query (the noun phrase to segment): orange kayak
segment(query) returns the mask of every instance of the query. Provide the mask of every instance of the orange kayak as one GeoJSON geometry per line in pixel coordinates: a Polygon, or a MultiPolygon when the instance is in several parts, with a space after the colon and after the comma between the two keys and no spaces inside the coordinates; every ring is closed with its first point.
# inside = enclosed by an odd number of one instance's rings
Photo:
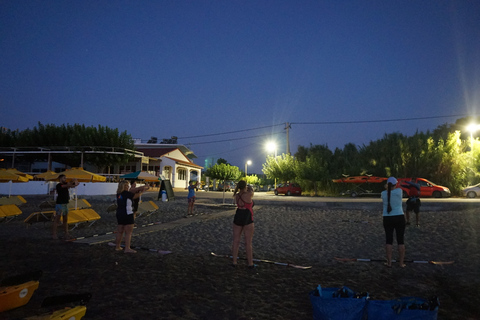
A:
{"type": "Polygon", "coordinates": [[[39,286],[39,281],[30,281],[25,283],[17,285],[4,287],[0,287],[0,312],[16,308],[24,305],[29,302],[34,292],[39,286]]]}
{"type": "Polygon", "coordinates": [[[383,182],[387,180],[388,179],[383,177],[367,176],[350,176],[352,177],[348,177],[337,179],[331,180],[335,183],[379,183],[383,182]]]}

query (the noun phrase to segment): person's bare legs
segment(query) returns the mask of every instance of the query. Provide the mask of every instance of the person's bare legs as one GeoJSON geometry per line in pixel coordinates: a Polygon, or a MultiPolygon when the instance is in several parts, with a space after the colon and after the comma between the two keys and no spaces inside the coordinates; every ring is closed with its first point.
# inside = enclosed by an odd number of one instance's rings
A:
{"type": "Polygon", "coordinates": [[[410,224],[410,211],[406,211],[405,213],[406,223],[407,225],[410,224]]]}
{"type": "Polygon", "coordinates": [[[123,225],[118,225],[117,228],[116,239],[116,243],[115,241],[116,246],[115,250],[119,251],[122,250],[121,243],[124,231],[125,231],[125,226],[123,225]]]}
{"type": "Polygon", "coordinates": [[[391,267],[392,259],[392,247],[394,247],[390,244],[386,244],[385,248],[386,250],[386,257],[387,259],[386,266],[391,267]]]}
{"type": "Polygon", "coordinates": [[[54,218],[53,221],[52,238],[54,239],[58,239],[57,230],[57,228],[60,222],[61,216],[61,215],[57,213],[54,218]]]}
{"type": "Polygon", "coordinates": [[[135,253],[138,252],[132,249],[131,248],[131,239],[133,231],[134,225],[135,224],[129,224],[131,225],[126,225],[124,226],[125,232],[125,253],[135,253]]]}
{"type": "Polygon", "coordinates": [[[252,266],[254,265],[253,260],[253,248],[252,244],[254,231],[254,223],[252,223],[245,226],[244,225],[245,243],[246,251],[248,266],[252,266]]]}
{"type": "Polygon", "coordinates": [[[233,265],[237,265],[237,260],[239,248],[241,237],[244,227],[233,224],[233,234],[232,253],[232,259],[233,259],[232,263],[233,265]]]}
{"type": "Polygon", "coordinates": [[[70,237],[68,229],[68,214],[63,216],[63,225],[65,237],[65,241],[66,240],[70,239],[70,237]]]}
{"type": "Polygon", "coordinates": [[[416,226],[419,226],[419,213],[415,213],[416,217],[416,226]]]}
{"type": "Polygon", "coordinates": [[[406,265],[404,264],[405,252],[405,246],[403,243],[402,245],[398,245],[399,259],[400,267],[404,268],[406,265]]]}

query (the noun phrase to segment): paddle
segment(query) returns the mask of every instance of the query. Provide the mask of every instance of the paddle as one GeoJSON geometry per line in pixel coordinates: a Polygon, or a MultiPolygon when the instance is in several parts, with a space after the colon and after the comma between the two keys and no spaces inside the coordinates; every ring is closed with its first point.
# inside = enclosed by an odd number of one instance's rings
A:
{"type": "MultiPolygon", "coordinates": [[[[294,265],[294,264],[278,262],[269,260],[261,259],[255,259],[254,257],[253,261],[256,262],[260,262],[269,263],[277,265],[288,266],[299,269],[303,269],[304,270],[312,268],[312,266],[306,266],[294,265]]],[[[211,255],[216,257],[233,258],[233,256],[227,255],[221,255],[211,252],[211,255]]],[[[239,259],[246,260],[246,258],[245,258],[241,258],[239,259]]]]}
{"type": "MultiPolygon", "coordinates": [[[[424,264],[445,265],[453,264],[455,262],[453,261],[436,261],[416,260],[406,260],[403,262],[415,263],[424,264]]],[[[334,259],[338,261],[342,261],[367,262],[384,262],[387,260],[383,259],[372,259],[352,258],[341,258],[335,257],[334,259]]],[[[397,262],[396,260],[392,260],[392,262],[397,262]]]]}

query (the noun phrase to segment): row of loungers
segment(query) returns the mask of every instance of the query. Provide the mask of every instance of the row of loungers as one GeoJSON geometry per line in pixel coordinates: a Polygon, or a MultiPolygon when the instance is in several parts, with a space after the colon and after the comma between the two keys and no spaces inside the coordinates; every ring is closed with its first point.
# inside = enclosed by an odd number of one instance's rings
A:
{"type": "Polygon", "coordinates": [[[22,196],[13,196],[11,197],[4,197],[0,198],[0,221],[3,222],[8,222],[10,221],[23,212],[21,210],[18,206],[23,204],[27,202],[22,196]]]}
{"type": "MultiPolygon", "coordinates": [[[[69,206],[68,223],[69,225],[74,224],[72,230],[82,223],[88,223],[90,227],[93,223],[101,218],[99,214],[93,210],[87,200],[83,199],[79,199],[76,201],[70,201],[69,206]]],[[[51,221],[55,213],[54,209],[49,211],[34,212],[24,220],[25,223],[30,224],[37,222],[47,222],[51,221]]],[[[144,201],[139,204],[138,211],[138,217],[144,214],[150,215],[160,208],[152,201],[144,201]]],[[[111,206],[112,208],[110,211],[116,210],[116,206],[111,206]]]]}

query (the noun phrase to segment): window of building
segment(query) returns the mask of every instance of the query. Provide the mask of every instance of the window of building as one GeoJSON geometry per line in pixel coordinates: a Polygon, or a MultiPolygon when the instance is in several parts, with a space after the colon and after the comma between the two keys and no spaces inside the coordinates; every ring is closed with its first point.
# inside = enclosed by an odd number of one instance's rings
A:
{"type": "Polygon", "coordinates": [[[178,169],[178,179],[181,180],[186,180],[187,176],[187,173],[185,169],[178,169]]]}

